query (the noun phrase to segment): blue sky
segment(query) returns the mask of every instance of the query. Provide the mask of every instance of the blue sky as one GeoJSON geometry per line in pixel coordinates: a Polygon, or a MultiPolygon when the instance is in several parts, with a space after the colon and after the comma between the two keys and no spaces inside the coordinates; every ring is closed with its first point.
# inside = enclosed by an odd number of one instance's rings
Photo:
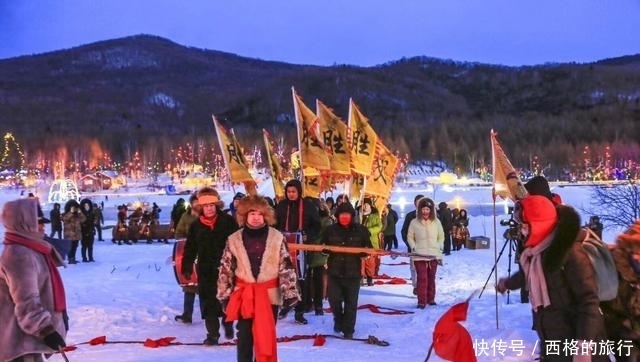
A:
{"type": "Polygon", "coordinates": [[[145,33],[161,36],[183,45],[229,52],[244,56],[302,64],[330,65],[335,64],[376,65],[401,58],[422,55],[458,60],[510,65],[530,65],[551,62],[588,62],[606,58],[640,53],[640,0],[481,0],[256,0],[237,1],[211,0],[101,0],[0,0],[0,59],[68,48],[97,41],[145,33]]]}

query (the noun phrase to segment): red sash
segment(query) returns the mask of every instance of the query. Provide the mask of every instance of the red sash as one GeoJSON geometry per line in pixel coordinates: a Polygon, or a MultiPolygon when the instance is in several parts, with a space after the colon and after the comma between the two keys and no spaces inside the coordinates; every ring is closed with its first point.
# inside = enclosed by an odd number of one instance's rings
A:
{"type": "Polygon", "coordinates": [[[275,321],[273,316],[272,305],[268,293],[269,289],[278,287],[278,278],[259,283],[250,283],[238,278],[236,281],[236,287],[230,296],[228,305],[226,309],[226,319],[228,322],[240,319],[248,319],[253,318],[252,333],[254,340],[256,358],[257,362],[277,362],[276,334],[275,321]]]}

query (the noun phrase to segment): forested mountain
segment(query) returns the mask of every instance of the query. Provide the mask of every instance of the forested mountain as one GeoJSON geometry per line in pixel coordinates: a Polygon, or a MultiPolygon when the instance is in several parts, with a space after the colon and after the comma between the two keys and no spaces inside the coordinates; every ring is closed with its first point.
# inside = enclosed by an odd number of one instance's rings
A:
{"type": "Polygon", "coordinates": [[[179,145],[216,144],[211,114],[215,114],[227,128],[233,127],[246,148],[260,143],[259,130],[265,127],[281,145],[294,146],[292,85],[313,110],[317,97],[346,120],[350,96],[357,103],[387,145],[416,159],[441,159],[462,173],[490,160],[489,132],[492,128],[499,132],[499,139],[514,164],[521,167],[530,167],[533,160],[555,171],[587,162],[594,164],[605,161],[605,150],[611,163],[640,159],[640,55],[633,55],[586,64],[550,64],[522,67],[509,67],[420,57],[397,60],[373,67],[338,65],[327,67],[298,65],[247,58],[217,51],[182,46],[160,37],[142,35],[105,41],[43,54],[0,60],[0,131],[12,131],[29,155],[41,151],[46,154],[64,148],[76,158],[86,157],[96,146],[109,152],[115,160],[129,161],[136,150],[161,163],[169,161],[171,149],[179,145]]]}

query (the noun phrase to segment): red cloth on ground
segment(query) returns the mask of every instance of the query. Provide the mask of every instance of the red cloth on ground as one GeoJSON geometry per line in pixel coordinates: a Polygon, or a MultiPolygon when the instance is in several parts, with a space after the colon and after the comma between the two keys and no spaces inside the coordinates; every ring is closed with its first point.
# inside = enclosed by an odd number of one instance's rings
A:
{"type": "Polygon", "coordinates": [[[238,278],[236,281],[236,288],[230,296],[226,312],[228,322],[240,319],[254,319],[252,329],[252,333],[254,340],[256,358],[257,362],[277,362],[277,354],[275,320],[273,316],[272,307],[268,294],[268,290],[272,288],[278,287],[278,279],[276,278],[260,283],[250,283],[238,278]]]}
{"type": "Polygon", "coordinates": [[[45,245],[37,244],[19,235],[8,232],[5,235],[5,239],[4,244],[10,245],[11,244],[16,244],[24,246],[43,255],[46,261],[49,272],[51,276],[54,301],[54,310],[57,312],[62,312],[66,310],[66,298],[63,283],[54,261],[52,253],[54,253],[53,247],[49,245],[45,245]]]}

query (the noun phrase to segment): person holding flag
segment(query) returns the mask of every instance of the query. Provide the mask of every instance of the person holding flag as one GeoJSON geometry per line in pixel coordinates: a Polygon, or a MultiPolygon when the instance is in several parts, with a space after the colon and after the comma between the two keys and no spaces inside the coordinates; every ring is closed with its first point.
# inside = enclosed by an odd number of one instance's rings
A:
{"type": "MultiPolygon", "coordinates": [[[[289,242],[293,242],[312,243],[318,236],[321,226],[321,221],[318,208],[309,200],[303,199],[302,194],[302,185],[300,181],[296,179],[291,179],[285,186],[285,199],[279,202],[276,207],[276,215],[277,221],[276,228],[283,233],[289,242]]],[[[311,306],[311,296],[310,287],[305,279],[306,270],[299,270],[299,285],[302,296],[302,302],[297,304],[295,308],[295,321],[299,324],[307,324],[308,322],[304,316],[305,309],[311,306]]],[[[284,319],[290,310],[285,305],[278,316],[279,319],[284,319]]],[[[302,255],[297,264],[305,264],[304,259],[307,255],[302,255]]]]}

